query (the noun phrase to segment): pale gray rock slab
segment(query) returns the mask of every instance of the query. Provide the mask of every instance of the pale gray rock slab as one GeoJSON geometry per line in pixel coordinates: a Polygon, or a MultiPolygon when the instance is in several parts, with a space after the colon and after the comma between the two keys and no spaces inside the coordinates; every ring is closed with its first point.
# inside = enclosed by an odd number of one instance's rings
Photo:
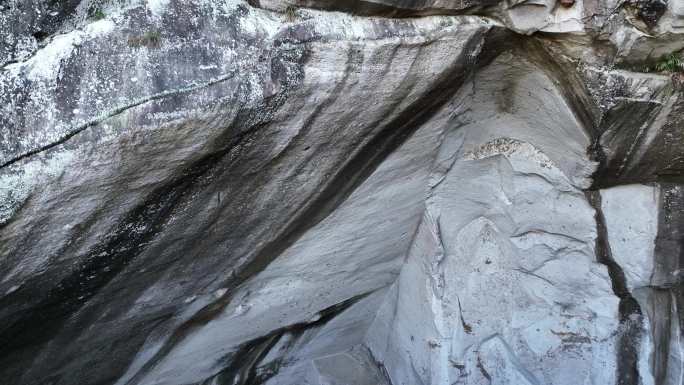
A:
{"type": "MultiPolygon", "coordinates": [[[[387,289],[381,289],[363,298],[319,328],[312,328],[299,337],[296,344],[290,343],[284,355],[282,350],[272,349],[273,361],[282,363],[279,372],[265,382],[269,385],[289,384],[307,381],[318,385],[321,376],[318,367],[329,366],[325,364],[326,360],[320,362],[317,360],[342,354],[342,359],[352,365],[335,377],[339,382],[351,377],[344,374],[351,375],[360,371],[366,371],[363,375],[357,377],[357,381],[377,381],[384,379],[384,375],[375,364],[363,344],[365,334],[375,317],[378,308],[386,296],[387,289]]],[[[268,366],[268,356],[263,361],[268,366]]]]}
{"type": "Polygon", "coordinates": [[[357,349],[359,350],[318,358],[313,362],[319,375],[321,385],[389,385],[385,377],[383,372],[379,371],[373,359],[366,350],[357,349]]]}
{"type": "Polygon", "coordinates": [[[640,321],[641,325],[636,330],[635,337],[630,341],[638,350],[638,364],[639,380],[641,384],[655,384],[654,362],[661,360],[654,357],[654,352],[660,349],[661,342],[654,342],[654,324],[661,323],[652,310],[654,302],[661,302],[649,293],[655,272],[656,259],[655,250],[660,215],[661,190],[659,185],[624,185],[601,190],[601,214],[604,218],[611,259],[619,266],[621,285],[635,298],[639,305],[641,314],[637,313],[628,316],[633,322],[640,321]]]}
{"type": "Polygon", "coordinates": [[[449,165],[437,170],[426,211],[403,268],[366,338],[375,358],[384,364],[393,383],[431,384],[462,383],[532,384],[613,383],[617,366],[615,337],[620,331],[617,297],[613,293],[607,270],[593,256],[596,236],[594,212],[581,191],[594,165],[581,150],[589,143],[581,124],[572,118],[569,105],[553,89],[553,82],[529,64],[524,72],[500,68],[502,61],[520,62],[516,56],[498,59],[474,78],[472,87],[464,87],[462,123],[448,132],[439,156],[449,165]],[[505,70],[509,94],[525,93],[527,98],[500,96],[496,82],[482,80],[505,70]],[[545,103],[525,104],[543,98],[545,103]]]}
{"type": "Polygon", "coordinates": [[[615,187],[601,191],[601,209],[605,218],[612,257],[625,274],[629,291],[650,285],[652,276],[654,272],[654,257],[655,241],[658,229],[659,197],[659,186],[635,185],[615,187]]]}

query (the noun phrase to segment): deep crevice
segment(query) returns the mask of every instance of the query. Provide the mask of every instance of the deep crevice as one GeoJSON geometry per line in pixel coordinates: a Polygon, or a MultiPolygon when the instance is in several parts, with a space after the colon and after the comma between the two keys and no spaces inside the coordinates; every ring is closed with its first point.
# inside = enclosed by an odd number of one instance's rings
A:
{"type": "MultiPolygon", "coordinates": [[[[407,18],[413,18],[431,16],[458,16],[473,15],[480,16],[485,13],[484,10],[491,8],[499,4],[500,0],[486,0],[477,2],[463,1],[463,7],[456,9],[425,7],[427,8],[409,8],[398,5],[386,5],[370,1],[359,0],[353,1],[327,0],[320,0],[313,3],[299,0],[299,4],[291,6],[297,8],[304,8],[325,11],[341,12],[357,16],[370,17],[379,17],[396,19],[407,18]]],[[[261,4],[260,0],[246,0],[253,7],[260,8],[264,8],[261,4]]]]}
{"type": "Polygon", "coordinates": [[[590,190],[585,192],[588,201],[595,210],[595,216],[597,231],[595,250],[597,261],[607,267],[614,294],[619,298],[619,312],[620,330],[616,347],[617,354],[616,385],[640,385],[638,364],[643,320],[642,311],[638,303],[628,289],[624,272],[617,262],[613,258],[608,238],[607,228],[604,215],[601,208],[601,196],[599,190],[590,190]]]}

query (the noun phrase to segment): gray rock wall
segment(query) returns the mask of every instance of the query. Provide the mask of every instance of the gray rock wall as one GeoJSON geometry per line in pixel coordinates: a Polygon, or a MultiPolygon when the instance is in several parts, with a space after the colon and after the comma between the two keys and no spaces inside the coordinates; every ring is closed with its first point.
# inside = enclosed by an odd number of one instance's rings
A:
{"type": "Polygon", "coordinates": [[[681,75],[639,72],[663,54],[684,49],[680,3],[579,1],[574,2],[328,1],[158,0],[134,1],[10,2],[0,3],[0,381],[9,384],[178,384],[361,385],[384,384],[680,385],[684,382],[683,243],[681,75]]]}

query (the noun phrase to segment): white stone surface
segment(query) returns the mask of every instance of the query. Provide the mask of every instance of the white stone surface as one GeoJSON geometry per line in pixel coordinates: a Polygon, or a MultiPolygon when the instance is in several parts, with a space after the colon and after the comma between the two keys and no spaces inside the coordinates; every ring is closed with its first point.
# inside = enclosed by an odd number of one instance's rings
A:
{"type": "Polygon", "coordinates": [[[594,244],[596,236],[594,212],[581,191],[593,166],[581,151],[588,141],[562,100],[542,73],[530,70],[534,65],[520,62],[520,72],[511,69],[499,83],[482,81],[495,73],[502,73],[501,63],[522,60],[516,57],[503,57],[475,77],[458,115],[464,125],[454,125],[447,133],[439,154],[449,164],[437,169],[426,212],[401,273],[366,337],[375,358],[384,363],[394,384],[608,384],[615,380],[615,335],[618,329],[618,298],[613,294],[606,268],[594,259],[594,244]],[[510,99],[491,88],[504,87],[510,99]],[[515,97],[519,91],[527,97],[515,97]],[[544,104],[530,102],[544,99],[544,104]]]}
{"type": "MultiPolygon", "coordinates": [[[[680,49],[681,7],[672,1],[654,36],[631,23],[616,2],[578,1],[568,9],[551,0],[507,1],[480,9],[476,2],[371,0],[387,7],[370,17],[315,8],[276,13],[242,0],[104,1],[105,19],[91,21],[86,2],[81,2],[74,17],[39,44],[29,31],[0,72],[0,164],[0,195],[0,342],[11,341],[10,355],[0,356],[0,372],[7,383],[89,385],[113,382],[122,385],[242,384],[255,374],[267,385],[386,385],[386,373],[396,385],[614,385],[619,356],[615,343],[625,328],[618,325],[618,302],[605,267],[595,260],[596,222],[584,193],[597,167],[587,151],[597,138],[608,159],[620,158],[619,172],[658,176],[649,147],[678,144],[679,95],[668,75],[635,73],[592,66],[680,49]],[[653,117],[657,125],[607,124],[634,110],[653,117]],[[130,44],[150,32],[159,32],[158,47],[130,44]],[[394,7],[415,9],[420,17],[393,18],[394,7]],[[411,132],[397,149],[388,138],[411,132]],[[432,14],[467,10],[481,16],[432,14]],[[616,151],[615,141],[630,145],[627,152],[616,151]]],[[[657,187],[632,185],[601,190],[610,246],[645,314],[638,364],[642,385],[656,385],[649,370],[656,327],[667,338],[668,385],[681,384],[682,336],[674,321],[664,333],[663,322],[681,313],[676,304],[649,297],[659,192],[657,187]]],[[[674,171],[681,156],[665,154],[663,164],[674,171]]],[[[292,1],[263,1],[283,12],[292,1]]]]}
{"type": "Polygon", "coordinates": [[[649,286],[654,267],[654,250],[658,227],[658,214],[659,192],[658,186],[642,185],[627,185],[601,190],[601,207],[605,220],[612,257],[624,272],[628,289],[632,291],[637,288],[649,286]]]}

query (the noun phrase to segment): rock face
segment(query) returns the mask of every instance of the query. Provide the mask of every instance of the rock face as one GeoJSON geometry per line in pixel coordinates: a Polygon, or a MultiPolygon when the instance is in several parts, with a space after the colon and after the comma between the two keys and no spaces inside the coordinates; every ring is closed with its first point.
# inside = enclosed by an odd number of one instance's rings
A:
{"type": "Polygon", "coordinates": [[[0,5],[0,381],[9,384],[98,384],[441,385],[464,384],[559,385],[680,385],[684,383],[684,154],[682,75],[636,71],[684,48],[684,7],[679,1],[464,1],[186,0],[29,2],[11,0],[0,5]]]}

